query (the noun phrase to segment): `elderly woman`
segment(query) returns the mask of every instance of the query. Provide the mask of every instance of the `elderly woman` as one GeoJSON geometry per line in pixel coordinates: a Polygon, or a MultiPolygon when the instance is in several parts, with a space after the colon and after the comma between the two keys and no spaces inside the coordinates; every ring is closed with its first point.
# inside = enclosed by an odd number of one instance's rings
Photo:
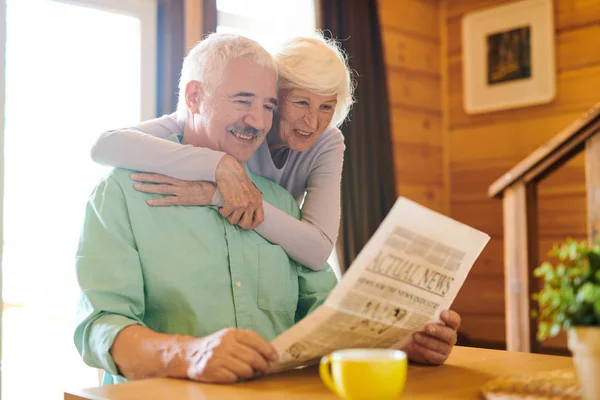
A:
{"type": "MultiPolygon", "coordinates": [[[[248,178],[244,168],[232,157],[212,150],[179,145],[163,139],[182,131],[188,111],[180,96],[177,113],[142,123],[134,128],[106,132],[99,138],[92,151],[92,158],[99,163],[163,175],[133,174],[132,179],[159,185],[137,184],[136,189],[150,193],[168,194],[172,196],[149,201],[149,205],[222,205],[221,214],[242,228],[253,229],[270,242],[280,245],[292,259],[314,270],[323,268],[336,240],[340,222],[340,184],[345,146],[343,136],[338,128],[346,118],[353,103],[354,85],[346,57],[334,40],[326,40],[321,34],[314,37],[297,37],[283,44],[274,56],[279,68],[279,108],[267,138],[245,165],[250,171],[274,181],[289,191],[301,206],[302,220],[297,220],[265,201],[263,222],[260,193],[248,178]]],[[[422,332],[415,334],[415,340],[405,350],[413,361],[436,364],[444,362],[456,340],[460,316],[449,309],[441,314],[442,324],[431,324],[422,332]]],[[[249,140],[243,132],[230,132],[242,140],[249,140]]]]}

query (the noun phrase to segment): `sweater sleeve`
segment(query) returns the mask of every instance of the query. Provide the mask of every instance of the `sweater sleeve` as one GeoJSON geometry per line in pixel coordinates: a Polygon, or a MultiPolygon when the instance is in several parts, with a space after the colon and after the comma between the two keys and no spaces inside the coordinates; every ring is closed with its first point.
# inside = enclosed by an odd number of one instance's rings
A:
{"type": "Polygon", "coordinates": [[[333,135],[331,139],[322,143],[323,151],[318,155],[312,168],[307,183],[306,195],[302,208],[302,219],[298,220],[265,202],[264,206],[265,216],[264,222],[256,228],[256,231],[268,240],[281,246],[292,259],[313,270],[319,270],[327,267],[327,260],[331,253],[337,238],[340,220],[340,190],[344,151],[345,147],[342,134],[338,131],[338,135],[333,135]]]}
{"type": "Polygon", "coordinates": [[[100,136],[92,148],[91,154],[93,161],[100,164],[140,171],[161,174],[184,180],[199,181],[203,180],[215,182],[216,167],[225,153],[214,150],[176,143],[165,139],[174,134],[183,134],[183,124],[179,123],[174,113],[159,118],[144,122],[132,128],[108,131],[100,136]]]}

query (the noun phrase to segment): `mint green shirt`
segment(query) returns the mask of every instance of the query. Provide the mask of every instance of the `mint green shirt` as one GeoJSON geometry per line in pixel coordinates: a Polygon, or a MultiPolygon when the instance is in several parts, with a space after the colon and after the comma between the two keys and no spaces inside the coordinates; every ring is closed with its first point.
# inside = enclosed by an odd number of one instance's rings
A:
{"type": "MultiPolygon", "coordinates": [[[[218,212],[217,207],[149,207],[145,200],[161,197],[136,191],[129,176],[132,171],[116,168],[97,186],[88,203],[76,261],[77,278],[82,292],[78,308],[74,341],[86,364],[106,371],[104,383],[117,383],[127,380],[120,376],[109,351],[118,333],[127,326],[138,324],[163,333],[205,336],[227,327],[251,329],[270,341],[322,303],[337,281],[331,268],[313,271],[292,261],[280,247],[272,244],[252,230],[244,230],[230,224],[218,212]]],[[[264,200],[297,218],[301,216],[297,204],[287,191],[271,181],[249,173],[251,179],[262,193],[264,200]]]]}

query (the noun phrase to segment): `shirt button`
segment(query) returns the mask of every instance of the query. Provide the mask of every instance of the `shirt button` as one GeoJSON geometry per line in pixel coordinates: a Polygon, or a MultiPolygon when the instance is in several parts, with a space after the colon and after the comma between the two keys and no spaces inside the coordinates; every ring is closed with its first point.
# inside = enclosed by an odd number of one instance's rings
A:
{"type": "Polygon", "coordinates": [[[237,287],[240,288],[241,288],[241,282],[237,281],[236,284],[237,287]]]}

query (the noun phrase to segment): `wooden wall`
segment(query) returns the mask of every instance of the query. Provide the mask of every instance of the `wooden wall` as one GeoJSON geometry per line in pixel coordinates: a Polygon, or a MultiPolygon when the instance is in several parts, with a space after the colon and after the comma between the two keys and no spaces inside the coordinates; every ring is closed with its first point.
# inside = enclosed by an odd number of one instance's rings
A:
{"type": "MultiPolygon", "coordinates": [[[[488,186],[510,168],[600,100],[600,0],[555,0],[557,98],[550,104],[470,116],[463,110],[461,33],[461,18],[465,13],[485,7],[510,2],[505,0],[441,0],[440,5],[442,18],[441,35],[446,44],[442,50],[443,78],[442,108],[445,122],[442,128],[447,142],[449,177],[449,210],[452,217],[490,234],[492,239],[473,269],[457,299],[454,306],[463,316],[463,328],[473,339],[501,346],[505,339],[504,328],[503,231],[502,222],[502,201],[488,199],[486,195],[488,186]]],[[[552,243],[563,241],[568,235],[583,240],[586,234],[586,212],[583,157],[578,157],[546,180],[540,186],[539,232],[541,237],[539,258],[544,259],[552,243]]],[[[564,346],[564,337],[548,344],[552,346],[564,346]]]]}
{"type": "Polygon", "coordinates": [[[395,164],[398,194],[409,198],[435,210],[448,213],[447,182],[445,171],[441,102],[441,79],[440,4],[439,0],[379,0],[378,4],[387,72],[395,164]]]}

